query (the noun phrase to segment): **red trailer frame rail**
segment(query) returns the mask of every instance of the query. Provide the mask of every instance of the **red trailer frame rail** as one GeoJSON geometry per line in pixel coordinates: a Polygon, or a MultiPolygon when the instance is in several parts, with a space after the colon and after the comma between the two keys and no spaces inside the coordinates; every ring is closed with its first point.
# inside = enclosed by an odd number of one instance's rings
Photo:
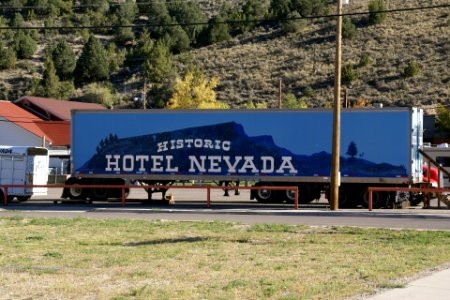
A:
{"type": "MultiPolygon", "coordinates": [[[[162,185],[147,185],[143,186],[129,185],[92,185],[82,184],[66,185],[62,184],[58,185],[16,185],[11,184],[7,185],[0,185],[0,188],[3,189],[3,204],[7,206],[8,188],[33,188],[37,187],[56,188],[108,188],[121,189],[121,200],[122,206],[126,206],[126,190],[136,188],[146,189],[150,188],[167,189],[207,189],[207,207],[210,208],[211,206],[211,189],[219,189],[223,190],[225,188],[221,186],[211,186],[207,185],[197,186],[184,186],[162,185]]],[[[294,191],[294,209],[298,209],[298,196],[299,194],[297,186],[260,186],[256,187],[239,187],[240,190],[244,189],[253,190],[290,190],[294,191]]]]}
{"type": "Polygon", "coordinates": [[[450,189],[440,188],[432,188],[428,187],[424,188],[417,188],[395,187],[368,187],[369,196],[368,203],[368,210],[372,212],[373,202],[373,198],[372,196],[373,192],[396,192],[400,191],[407,192],[412,192],[433,193],[450,193],[450,189]]]}

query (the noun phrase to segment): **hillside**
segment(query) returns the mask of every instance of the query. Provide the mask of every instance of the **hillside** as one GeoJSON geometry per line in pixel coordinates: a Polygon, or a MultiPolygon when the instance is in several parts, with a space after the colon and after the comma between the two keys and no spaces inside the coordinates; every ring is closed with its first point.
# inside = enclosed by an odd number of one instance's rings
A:
{"type": "MultiPolygon", "coordinates": [[[[218,100],[228,103],[232,108],[247,104],[265,103],[270,107],[278,107],[280,79],[282,94],[292,93],[298,98],[303,97],[309,107],[322,107],[333,101],[333,88],[335,45],[335,22],[325,17],[312,20],[300,33],[282,34],[277,23],[266,24],[252,31],[237,35],[226,41],[208,46],[195,48],[176,57],[179,75],[186,67],[186,57],[190,57],[189,63],[195,65],[209,77],[216,76],[220,81],[216,90],[218,100]]],[[[391,13],[381,25],[367,26],[367,15],[358,15],[350,17],[357,28],[355,38],[343,39],[342,64],[351,64],[358,73],[358,79],[342,87],[347,90],[349,102],[362,99],[369,103],[382,103],[387,106],[432,106],[438,103],[448,103],[450,99],[450,44],[448,38],[450,34],[450,8],[391,13]],[[411,78],[403,78],[402,73],[409,61],[416,61],[420,69],[419,74],[411,78]],[[367,64],[360,66],[361,57],[366,57],[367,64]]],[[[83,45],[82,39],[74,33],[64,35],[60,31],[58,36],[41,34],[37,42],[37,50],[31,59],[18,60],[15,68],[0,71],[0,98],[12,100],[30,92],[33,78],[42,78],[45,47],[63,35],[79,57],[83,45]]],[[[124,68],[109,78],[113,91],[117,96],[116,105],[126,106],[136,93],[143,91],[143,78],[137,69],[124,68]]],[[[421,1],[417,0],[409,1],[385,0],[388,9],[448,4],[448,0],[421,1]]],[[[225,1],[197,1],[208,17],[215,15],[225,1]]],[[[367,12],[368,0],[353,1],[344,9],[344,13],[367,12]]],[[[105,44],[113,39],[108,33],[94,32],[105,44]]],[[[69,98],[75,98],[83,95],[83,87],[78,87],[69,98]]],[[[146,16],[142,15],[136,22],[145,20],[146,16]]],[[[41,19],[32,24],[43,24],[41,19]]],[[[228,1],[239,4],[245,1],[228,1]]]]}
{"type": "MultiPolygon", "coordinates": [[[[450,9],[390,14],[384,24],[369,27],[362,25],[358,28],[356,38],[349,40],[344,38],[342,49],[342,64],[358,64],[363,53],[367,53],[371,61],[367,67],[356,68],[360,78],[347,87],[349,100],[356,100],[361,97],[371,102],[379,102],[389,105],[407,106],[446,103],[450,100],[450,22],[450,9]],[[401,73],[409,60],[416,60],[422,69],[418,76],[403,80],[401,73]]],[[[277,106],[279,80],[282,80],[282,93],[292,92],[300,97],[309,86],[313,91],[313,96],[307,96],[309,106],[320,106],[333,100],[334,60],[335,52],[334,25],[327,22],[312,25],[299,35],[280,36],[277,30],[268,30],[249,35],[244,35],[227,42],[195,51],[195,55],[199,64],[211,75],[221,78],[218,94],[219,99],[232,103],[241,103],[249,100],[256,101],[268,101],[277,106]]],[[[359,1],[347,8],[345,12],[367,11],[367,1],[359,1]]],[[[408,6],[424,5],[425,1],[408,1],[408,6]]],[[[400,7],[404,5],[402,1],[391,1],[390,9],[396,4],[400,7]]],[[[431,1],[435,4],[443,4],[447,1],[431,1]]],[[[363,16],[353,18],[362,23],[363,16]]]]}

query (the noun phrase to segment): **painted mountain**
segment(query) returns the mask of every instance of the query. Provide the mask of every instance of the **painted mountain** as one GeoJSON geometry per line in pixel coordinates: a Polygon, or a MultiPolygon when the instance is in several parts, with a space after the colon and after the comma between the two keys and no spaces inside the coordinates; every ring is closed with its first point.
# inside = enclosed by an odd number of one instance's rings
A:
{"type": "MultiPolygon", "coordinates": [[[[234,122],[197,127],[120,139],[111,134],[103,139],[99,144],[95,155],[80,168],[76,171],[80,173],[87,173],[106,174],[110,173],[139,174],[165,174],[194,175],[198,174],[221,175],[233,174],[247,176],[258,174],[270,176],[329,176],[331,167],[331,154],[325,151],[309,155],[298,155],[285,148],[278,147],[271,136],[259,136],[251,137],[246,134],[242,125],[234,122]],[[115,158],[114,164],[115,170],[107,169],[107,156],[115,158]],[[159,171],[152,171],[154,161],[153,156],[158,156],[159,171]],[[203,170],[195,169],[201,162],[205,163],[203,170]],[[269,168],[268,157],[273,166],[269,168]],[[232,164],[234,173],[229,171],[232,164]],[[133,162],[133,157],[141,158],[133,162]],[[163,169],[170,165],[169,171],[163,169]],[[228,163],[222,158],[228,157],[228,163]],[[120,161],[127,156],[127,161],[120,161]],[[198,162],[193,164],[193,157],[198,162]],[[271,172],[262,172],[269,169],[271,172]],[[144,161],[143,156],[147,157],[144,161]]],[[[342,176],[369,177],[404,177],[408,175],[404,166],[396,166],[385,163],[377,164],[364,159],[353,157],[347,158],[341,157],[340,167],[342,176]]]]}

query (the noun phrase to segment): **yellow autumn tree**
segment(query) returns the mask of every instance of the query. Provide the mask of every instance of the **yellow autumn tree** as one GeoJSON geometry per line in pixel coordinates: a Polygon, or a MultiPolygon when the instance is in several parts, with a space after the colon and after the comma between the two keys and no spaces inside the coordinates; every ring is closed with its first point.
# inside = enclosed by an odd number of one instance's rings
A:
{"type": "Polygon", "coordinates": [[[198,72],[190,71],[182,78],[177,77],[174,90],[175,91],[167,103],[167,108],[174,109],[225,109],[230,107],[226,104],[216,100],[215,88],[217,87],[219,80],[215,77],[210,80],[206,79],[204,75],[198,72]]]}

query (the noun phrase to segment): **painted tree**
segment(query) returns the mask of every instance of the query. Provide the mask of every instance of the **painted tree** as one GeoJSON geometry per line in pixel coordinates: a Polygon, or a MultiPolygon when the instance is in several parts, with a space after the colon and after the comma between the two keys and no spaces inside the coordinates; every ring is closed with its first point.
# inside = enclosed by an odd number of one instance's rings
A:
{"type": "Polygon", "coordinates": [[[353,141],[349,144],[346,154],[352,158],[353,159],[358,153],[358,151],[355,143],[353,141]]]}
{"type": "Polygon", "coordinates": [[[209,81],[202,73],[189,71],[183,78],[177,78],[176,81],[173,95],[169,100],[167,104],[167,108],[174,109],[206,109],[229,108],[226,104],[216,100],[216,94],[214,90],[218,83],[219,82],[217,78],[213,78],[209,81]]]}

